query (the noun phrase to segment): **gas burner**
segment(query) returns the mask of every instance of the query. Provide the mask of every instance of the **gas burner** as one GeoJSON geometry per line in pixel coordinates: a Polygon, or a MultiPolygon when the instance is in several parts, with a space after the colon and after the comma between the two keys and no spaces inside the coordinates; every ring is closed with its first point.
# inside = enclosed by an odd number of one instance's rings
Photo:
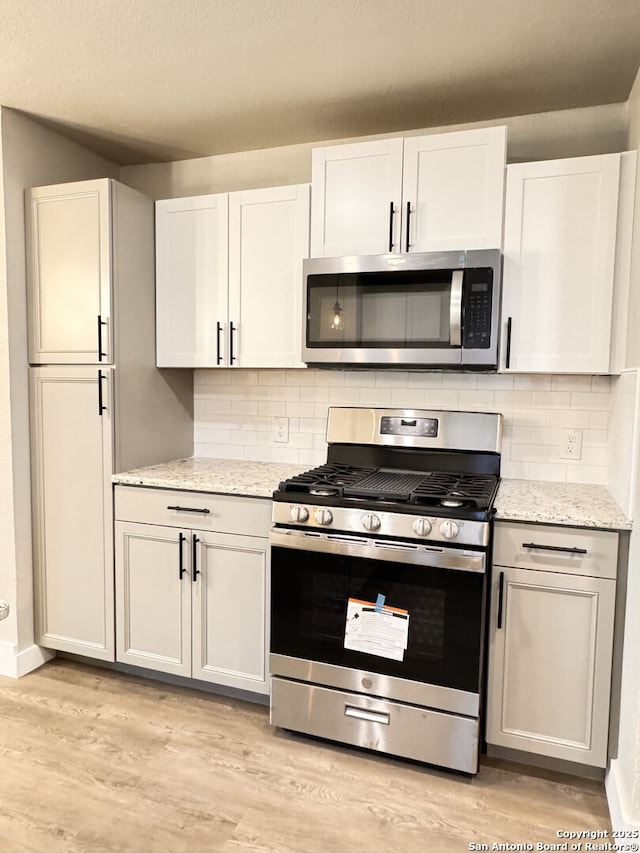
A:
{"type": "Polygon", "coordinates": [[[338,488],[324,487],[319,486],[317,487],[310,487],[308,494],[316,496],[335,496],[339,495],[340,491],[338,488]]]}
{"type": "Polygon", "coordinates": [[[461,499],[450,498],[446,498],[441,500],[439,505],[443,507],[454,508],[462,507],[465,502],[461,499]]]}

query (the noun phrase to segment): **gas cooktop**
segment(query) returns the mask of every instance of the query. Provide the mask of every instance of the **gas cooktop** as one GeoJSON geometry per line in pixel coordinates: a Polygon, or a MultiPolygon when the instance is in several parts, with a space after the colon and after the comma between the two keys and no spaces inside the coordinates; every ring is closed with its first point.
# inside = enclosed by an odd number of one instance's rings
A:
{"type": "Polygon", "coordinates": [[[354,466],[340,463],[327,463],[302,474],[281,482],[275,497],[281,500],[300,500],[307,496],[312,500],[319,498],[331,498],[334,505],[346,505],[360,499],[388,504],[409,504],[412,508],[425,507],[436,509],[443,508],[487,511],[491,508],[498,486],[498,477],[490,475],[435,471],[419,472],[396,469],[354,466]]]}

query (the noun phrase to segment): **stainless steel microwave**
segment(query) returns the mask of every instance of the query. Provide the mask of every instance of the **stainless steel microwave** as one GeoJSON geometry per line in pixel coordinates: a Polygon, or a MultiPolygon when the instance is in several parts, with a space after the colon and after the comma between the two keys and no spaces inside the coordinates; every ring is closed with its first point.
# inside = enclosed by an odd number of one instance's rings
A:
{"type": "Polygon", "coordinates": [[[465,252],[391,254],[305,260],[303,267],[305,288],[303,360],[312,366],[413,367],[494,371],[497,367],[502,258],[499,250],[477,250],[465,252]]]}

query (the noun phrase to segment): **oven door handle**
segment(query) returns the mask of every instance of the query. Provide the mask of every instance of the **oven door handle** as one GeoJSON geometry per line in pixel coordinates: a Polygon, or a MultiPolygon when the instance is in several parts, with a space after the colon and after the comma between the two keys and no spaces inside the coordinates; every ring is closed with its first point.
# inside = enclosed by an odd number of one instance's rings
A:
{"type": "Polygon", "coordinates": [[[346,534],[330,534],[310,532],[289,528],[272,528],[270,535],[271,545],[304,551],[320,552],[330,555],[343,555],[352,557],[410,564],[425,568],[440,568],[479,573],[486,573],[487,553],[481,550],[476,552],[408,543],[404,545],[395,541],[370,539],[346,534]]]}
{"type": "Polygon", "coordinates": [[[461,346],[462,340],[461,329],[462,331],[462,300],[463,278],[463,270],[454,270],[452,273],[451,283],[450,304],[450,346],[455,347],[461,346]]]}

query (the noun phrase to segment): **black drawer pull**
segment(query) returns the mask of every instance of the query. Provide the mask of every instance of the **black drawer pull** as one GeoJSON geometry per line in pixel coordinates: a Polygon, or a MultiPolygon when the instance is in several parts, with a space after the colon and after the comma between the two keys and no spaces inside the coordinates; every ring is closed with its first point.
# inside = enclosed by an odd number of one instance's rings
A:
{"type": "Polygon", "coordinates": [[[179,580],[181,580],[186,570],[184,567],[183,558],[183,544],[186,540],[186,538],[181,531],[179,534],[179,580]]]}
{"type": "Polygon", "coordinates": [[[183,512],[188,512],[205,514],[209,514],[210,510],[207,508],[199,508],[185,507],[177,505],[173,506],[167,506],[167,510],[173,510],[183,512]]]}
{"type": "Polygon", "coordinates": [[[588,553],[586,549],[571,547],[544,545],[533,543],[523,543],[522,548],[560,552],[585,555],[588,553]]]}
{"type": "Polygon", "coordinates": [[[201,573],[197,566],[197,546],[200,540],[195,533],[192,536],[192,581],[195,582],[197,581],[197,576],[201,573]]]}

